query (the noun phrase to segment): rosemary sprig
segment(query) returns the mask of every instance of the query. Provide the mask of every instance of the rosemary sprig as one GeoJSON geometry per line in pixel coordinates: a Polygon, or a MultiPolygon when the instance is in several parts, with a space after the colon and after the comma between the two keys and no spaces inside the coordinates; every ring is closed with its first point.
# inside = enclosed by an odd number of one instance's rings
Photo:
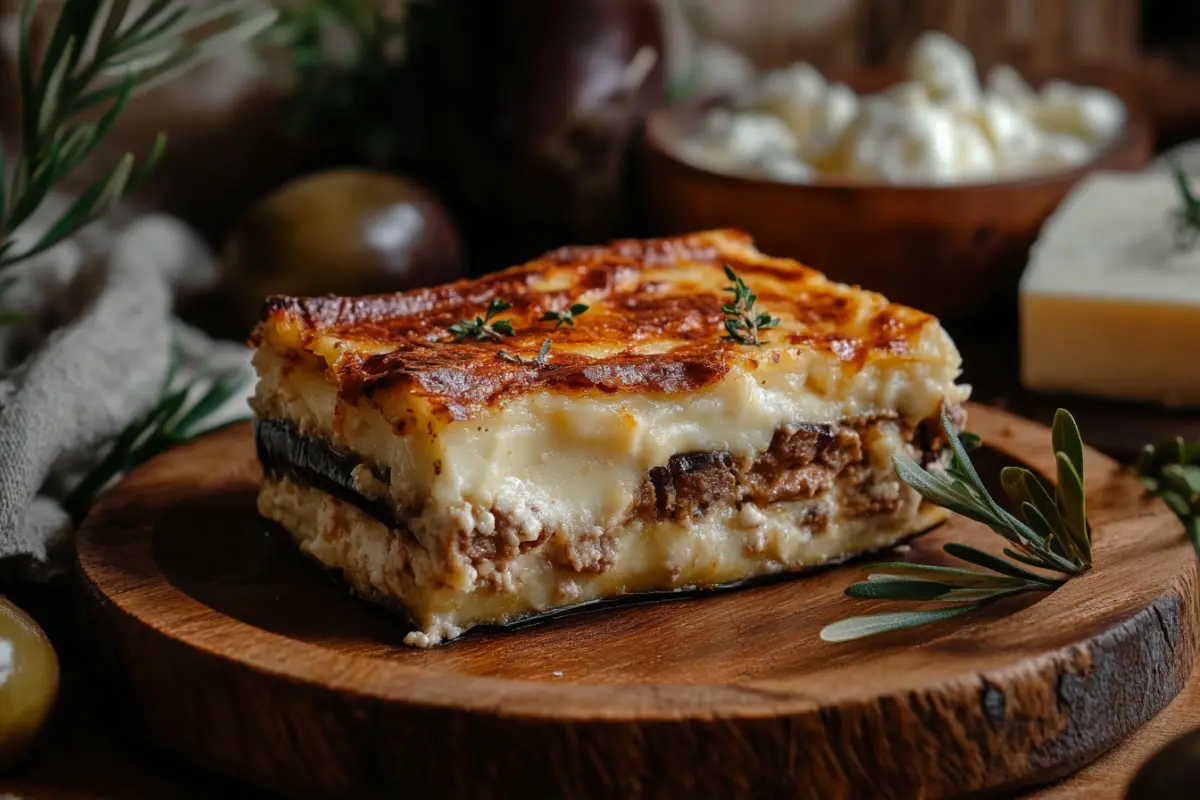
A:
{"type": "Polygon", "coordinates": [[[108,211],[145,178],[162,156],[166,139],[161,133],[139,168],[129,152],[78,197],[40,237],[19,247],[12,234],[36,212],[52,189],[96,150],[134,94],[166,82],[231,45],[249,39],[267,27],[275,18],[274,10],[246,16],[254,0],[228,0],[194,5],[174,0],[152,0],[135,9],[130,0],[73,0],[63,3],[43,58],[36,66],[30,42],[31,21],[39,0],[25,0],[18,29],[18,78],[23,111],[22,150],[10,170],[0,149],[0,270],[51,248],[108,211]]]}
{"type": "Polygon", "coordinates": [[[1162,499],[1184,524],[1186,532],[1196,551],[1200,555],[1200,442],[1188,444],[1181,436],[1153,445],[1147,443],[1140,452],[1136,467],[1138,478],[1149,492],[1162,499]]]}
{"type": "Polygon", "coordinates": [[[905,629],[976,611],[997,600],[1025,593],[1051,591],[1090,569],[1092,557],[1083,486],[1083,446],[1077,425],[1067,410],[1058,410],[1051,431],[1057,469],[1057,484],[1052,496],[1029,469],[1009,466],[1001,471],[1001,485],[1018,513],[1009,513],[989,495],[966,451],[979,437],[957,434],[945,414],[941,421],[952,448],[951,459],[944,472],[926,470],[901,453],[893,457],[899,477],[929,501],[988,526],[1008,542],[1001,557],[961,543],[947,543],[942,550],[956,559],[983,569],[894,562],[874,564],[867,580],[848,587],[845,594],[852,597],[956,604],[935,609],[854,617],[826,626],[820,633],[825,641],[845,641],[884,632],[905,629]]]}
{"type": "Polygon", "coordinates": [[[530,359],[524,358],[518,355],[510,354],[502,350],[497,352],[497,358],[519,365],[525,366],[548,367],[548,353],[552,343],[550,339],[546,339],[543,343],[537,356],[530,359]]]}
{"type": "Polygon", "coordinates": [[[589,306],[579,302],[572,304],[569,308],[559,311],[548,311],[543,314],[541,321],[546,322],[555,321],[555,330],[565,324],[570,326],[574,326],[574,318],[583,314],[589,310],[589,306]]]}
{"type": "Polygon", "coordinates": [[[159,453],[223,426],[219,425],[206,425],[206,421],[241,389],[248,377],[243,370],[233,370],[215,375],[204,376],[182,386],[175,386],[179,354],[176,350],[161,389],[159,399],[153,408],[131,422],[116,438],[102,459],[94,465],[74,487],[64,503],[64,507],[76,524],[82,521],[98,495],[118,476],[125,474],[159,453]]]}
{"type": "Polygon", "coordinates": [[[461,342],[469,338],[473,338],[479,341],[491,340],[499,341],[502,336],[514,336],[514,331],[510,322],[506,320],[499,320],[492,322],[493,317],[511,308],[512,304],[493,298],[486,311],[484,317],[476,316],[474,320],[463,319],[458,323],[449,327],[449,332],[453,334],[455,342],[461,342]]]}
{"type": "Polygon", "coordinates": [[[751,292],[743,280],[738,276],[728,264],[724,268],[725,274],[733,284],[724,290],[734,294],[733,302],[722,306],[722,310],[725,315],[724,326],[727,332],[726,339],[742,344],[757,346],[761,344],[759,332],[775,327],[780,323],[780,317],[772,317],[766,312],[755,313],[753,309],[758,296],[751,292]]]}
{"type": "Polygon", "coordinates": [[[1172,161],[1170,168],[1180,195],[1180,204],[1172,214],[1175,227],[1174,235],[1176,247],[1182,250],[1192,248],[1200,239],[1200,201],[1192,191],[1188,175],[1177,161],[1172,161]]]}

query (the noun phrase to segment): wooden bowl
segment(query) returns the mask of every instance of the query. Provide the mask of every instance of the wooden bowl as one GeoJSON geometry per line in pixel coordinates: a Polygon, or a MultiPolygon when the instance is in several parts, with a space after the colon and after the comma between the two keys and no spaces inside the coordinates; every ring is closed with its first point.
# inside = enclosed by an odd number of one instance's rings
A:
{"type": "MultiPolygon", "coordinates": [[[[901,185],[833,179],[805,185],[707,170],[684,159],[677,142],[694,131],[712,102],[658,109],[647,120],[642,168],[645,214],[654,234],[662,235],[720,227],[739,227],[750,233],[764,252],[794,258],[842,282],[859,285],[942,317],[959,317],[1014,289],[1042,224],[1078,180],[1093,170],[1130,170],[1144,167],[1153,153],[1154,139],[1149,119],[1136,94],[1117,83],[1080,80],[1086,85],[1105,85],[1119,95],[1127,107],[1127,125],[1113,143],[1085,166],[1030,178],[987,183],[944,185],[901,185]]],[[[860,92],[879,91],[899,78],[896,72],[872,71],[851,76],[846,82],[860,92]]]]}

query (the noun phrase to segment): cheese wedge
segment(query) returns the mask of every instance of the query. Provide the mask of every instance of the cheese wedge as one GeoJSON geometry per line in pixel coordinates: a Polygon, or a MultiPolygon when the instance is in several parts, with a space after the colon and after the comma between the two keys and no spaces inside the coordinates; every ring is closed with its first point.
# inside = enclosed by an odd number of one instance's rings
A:
{"type": "Polygon", "coordinates": [[[1191,356],[1200,348],[1200,239],[1194,247],[1177,241],[1175,216],[1181,199],[1172,177],[1164,173],[1098,173],[1082,181],[1044,226],[1020,285],[1021,359],[1022,383],[1032,389],[1174,405],[1200,405],[1200,359],[1191,356]]]}

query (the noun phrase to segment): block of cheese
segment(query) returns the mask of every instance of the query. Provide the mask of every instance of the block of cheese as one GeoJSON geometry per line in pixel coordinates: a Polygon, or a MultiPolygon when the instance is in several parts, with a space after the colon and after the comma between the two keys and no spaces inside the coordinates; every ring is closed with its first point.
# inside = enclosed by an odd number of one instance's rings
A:
{"type": "Polygon", "coordinates": [[[1181,197],[1171,175],[1164,173],[1097,173],[1082,181],[1047,222],[1034,248],[1020,287],[1022,381],[1027,388],[1174,405],[1200,405],[1200,238],[1192,247],[1180,247],[1176,240],[1176,217],[1181,197]]]}

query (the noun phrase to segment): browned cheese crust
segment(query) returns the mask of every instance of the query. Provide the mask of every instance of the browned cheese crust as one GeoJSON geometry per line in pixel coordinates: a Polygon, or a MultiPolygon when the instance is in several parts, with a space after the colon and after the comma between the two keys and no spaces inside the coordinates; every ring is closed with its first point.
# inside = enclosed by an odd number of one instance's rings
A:
{"type": "Polygon", "coordinates": [[[682,393],[718,382],[735,362],[753,370],[757,359],[779,357],[768,349],[745,348],[722,338],[723,304],[730,302],[719,270],[727,263],[754,289],[759,305],[784,320],[769,336],[773,345],[818,351],[859,367],[874,358],[905,357],[925,327],[937,322],[927,314],[888,302],[882,296],[830,282],[823,275],[792,260],[769,257],[755,250],[749,237],[740,231],[720,230],[670,238],[618,241],[607,246],[562,248],[529,263],[474,280],[390,295],[305,298],[275,296],[267,299],[251,344],[266,344],[297,359],[319,353],[342,397],[351,400],[382,387],[400,386],[428,399],[432,408],[452,419],[467,419],[505,399],[541,391],[572,392],[682,393]],[[475,319],[496,298],[514,306],[499,316],[513,325],[517,335],[497,341],[466,341],[454,344],[448,329],[462,318],[475,319]],[[550,368],[536,369],[496,358],[499,350],[532,358],[547,338],[554,338],[550,368]],[[547,311],[560,311],[581,300],[591,307],[578,325],[558,327],[541,319],[547,311]]]}

